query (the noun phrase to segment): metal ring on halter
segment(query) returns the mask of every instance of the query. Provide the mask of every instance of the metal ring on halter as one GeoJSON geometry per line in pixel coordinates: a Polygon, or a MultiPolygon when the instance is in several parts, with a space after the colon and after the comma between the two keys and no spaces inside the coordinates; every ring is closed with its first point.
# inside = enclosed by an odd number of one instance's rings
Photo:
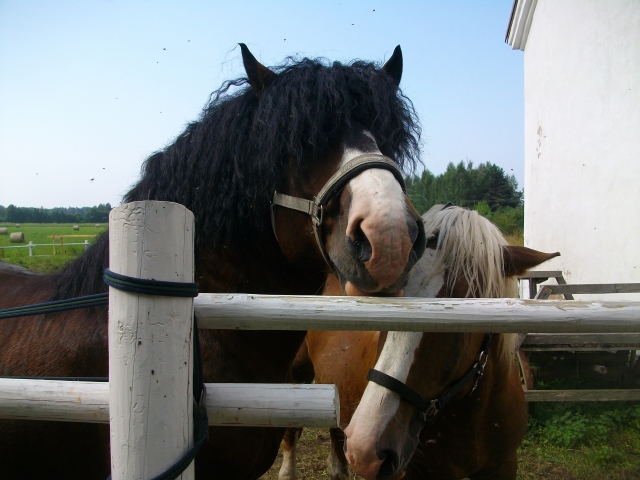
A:
{"type": "Polygon", "coordinates": [[[303,212],[312,217],[312,223],[316,240],[324,259],[329,266],[333,267],[322,241],[321,228],[323,220],[323,207],[354,178],[365,170],[375,168],[387,170],[393,174],[405,193],[406,186],[401,172],[396,163],[388,157],[380,154],[367,153],[356,157],[345,164],[329,179],[314,199],[310,200],[275,192],[271,204],[271,218],[273,230],[277,240],[275,220],[275,207],[279,206],[303,212]]]}

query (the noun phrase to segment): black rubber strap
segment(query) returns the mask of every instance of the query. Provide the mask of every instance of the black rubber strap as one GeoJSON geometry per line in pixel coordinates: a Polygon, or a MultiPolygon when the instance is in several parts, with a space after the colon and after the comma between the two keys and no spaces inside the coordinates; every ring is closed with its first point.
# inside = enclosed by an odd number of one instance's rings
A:
{"type": "Polygon", "coordinates": [[[0,319],[12,318],[26,316],[30,316],[63,311],[100,306],[108,304],[108,294],[105,293],[91,295],[61,300],[46,302],[26,306],[14,307],[0,310],[0,319]]]}
{"type": "Polygon", "coordinates": [[[395,378],[375,369],[370,369],[367,375],[367,379],[396,393],[402,398],[408,401],[418,408],[421,412],[426,412],[429,408],[432,401],[427,399],[405,384],[395,378]]]}
{"type": "Polygon", "coordinates": [[[157,296],[194,297],[198,295],[198,283],[171,282],[167,281],[149,280],[131,277],[113,272],[109,269],[105,269],[104,276],[104,283],[110,286],[121,290],[138,293],[157,296]]]}
{"type": "Polygon", "coordinates": [[[474,391],[480,378],[482,377],[487,357],[491,346],[493,334],[487,333],[484,338],[479,357],[478,359],[463,376],[454,383],[452,387],[447,390],[437,398],[433,399],[427,399],[406,384],[386,374],[375,369],[370,369],[367,375],[367,379],[384,387],[398,394],[402,398],[416,406],[422,412],[426,414],[425,419],[428,422],[445,404],[466,386],[469,382],[475,378],[475,382],[470,393],[474,391]]]}

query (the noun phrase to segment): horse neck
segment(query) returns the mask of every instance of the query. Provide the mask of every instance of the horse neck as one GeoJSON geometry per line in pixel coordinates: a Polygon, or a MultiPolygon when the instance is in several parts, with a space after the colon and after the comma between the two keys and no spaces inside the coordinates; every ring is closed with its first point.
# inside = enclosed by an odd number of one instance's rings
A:
{"type": "MultiPolygon", "coordinates": [[[[201,253],[197,258],[196,281],[200,284],[200,292],[299,295],[312,295],[318,293],[326,278],[326,273],[307,272],[296,268],[286,260],[279,250],[265,251],[264,248],[245,251],[228,247],[201,253]]],[[[296,354],[304,339],[306,331],[265,331],[207,330],[200,333],[206,381],[280,382],[285,381],[296,354]]]]}

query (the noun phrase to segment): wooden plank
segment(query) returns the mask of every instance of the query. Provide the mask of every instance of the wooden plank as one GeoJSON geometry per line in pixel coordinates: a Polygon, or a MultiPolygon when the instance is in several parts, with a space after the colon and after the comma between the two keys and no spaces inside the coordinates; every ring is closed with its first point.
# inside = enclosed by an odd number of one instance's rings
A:
{"type": "MultiPolygon", "coordinates": [[[[567,283],[562,275],[558,277],[556,277],[556,280],[557,284],[564,285],[568,284],[567,283]]],[[[567,300],[574,300],[574,298],[572,294],[567,293],[567,294],[564,295],[566,301],[567,300]]]]}
{"type": "MultiPolygon", "coordinates": [[[[303,427],[331,428],[338,426],[339,412],[339,397],[335,385],[247,384],[206,384],[207,394],[205,401],[210,425],[243,426],[303,427]]],[[[0,378],[0,418],[95,423],[109,423],[109,384],[105,382],[81,382],[0,378]]]]}
{"type": "Polygon", "coordinates": [[[546,301],[511,299],[452,299],[308,296],[277,296],[246,294],[199,294],[194,305],[200,328],[259,330],[341,330],[462,332],[498,332],[521,333],[531,332],[550,333],[598,333],[602,332],[621,333],[640,333],[640,302],[609,301],[593,302],[556,300],[546,301]]]}
{"type": "Polygon", "coordinates": [[[627,350],[640,350],[640,345],[609,345],[605,344],[595,345],[569,345],[557,344],[559,345],[537,346],[536,345],[530,346],[522,346],[520,350],[528,352],[550,352],[554,351],[561,352],[591,352],[595,351],[612,352],[627,350]]]}
{"type": "Polygon", "coordinates": [[[108,402],[109,388],[108,382],[80,382],[0,378],[0,418],[99,423],[109,423],[109,406],[108,402]]]}
{"type": "Polygon", "coordinates": [[[543,286],[544,289],[549,292],[546,297],[542,297],[542,288],[538,295],[538,299],[544,299],[548,298],[548,294],[600,294],[623,293],[636,293],[640,292],[640,283],[618,283],[614,284],[570,284],[548,285],[543,286]]]}
{"type": "Polygon", "coordinates": [[[553,278],[562,277],[562,271],[537,271],[529,270],[524,275],[517,277],[521,279],[525,279],[534,278],[534,279],[541,278],[553,278]]]}
{"type": "Polygon", "coordinates": [[[526,351],[567,350],[618,350],[622,349],[635,350],[640,350],[640,334],[625,333],[619,334],[602,333],[598,334],[530,334],[525,337],[519,348],[526,351]]]}
{"type": "Polygon", "coordinates": [[[600,390],[525,390],[525,399],[530,402],[573,401],[573,402],[582,401],[640,401],[640,389],[604,389],[600,390]]]}
{"type": "MultiPolygon", "coordinates": [[[[152,478],[164,472],[182,457],[193,444],[193,399],[192,374],[193,298],[146,295],[128,292],[109,287],[109,390],[111,449],[111,472],[113,480],[152,478]]],[[[140,201],[121,205],[111,210],[109,217],[109,267],[113,272],[137,278],[179,282],[194,282],[194,215],[183,206],[172,202],[140,201]]],[[[195,476],[193,462],[177,479],[193,480],[195,476]]]]}
{"type": "Polygon", "coordinates": [[[338,426],[340,405],[337,389],[332,385],[234,384],[208,384],[206,405],[210,424],[233,426],[268,426],[333,428],[338,426]]]}

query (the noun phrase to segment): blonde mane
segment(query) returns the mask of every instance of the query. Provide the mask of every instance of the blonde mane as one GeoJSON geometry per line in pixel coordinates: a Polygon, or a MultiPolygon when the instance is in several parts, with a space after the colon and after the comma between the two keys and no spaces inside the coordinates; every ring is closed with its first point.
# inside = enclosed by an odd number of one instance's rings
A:
{"type": "MultiPolygon", "coordinates": [[[[428,284],[433,278],[446,272],[445,278],[450,287],[460,278],[464,278],[469,286],[466,297],[485,298],[518,298],[517,278],[513,277],[505,277],[503,269],[503,249],[508,243],[498,228],[476,211],[453,206],[444,209],[440,206],[436,206],[423,215],[426,234],[437,234],[437,247],[430,270],[422,281],[422,285],[428,284]]],[[[513,359],[517,334],[504,334],[497,336],[502,359],[513,359]]]]}

